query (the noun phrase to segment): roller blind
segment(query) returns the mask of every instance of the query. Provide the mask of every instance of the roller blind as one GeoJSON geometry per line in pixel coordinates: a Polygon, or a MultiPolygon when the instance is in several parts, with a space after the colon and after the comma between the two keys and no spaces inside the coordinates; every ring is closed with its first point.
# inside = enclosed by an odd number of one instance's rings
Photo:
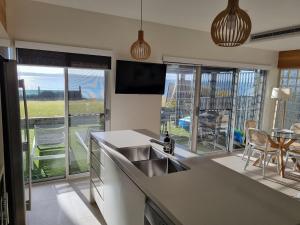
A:
{"type": "Polygon", "coordinates": [[[49,51],[43,50],[28,49],[22,48],[17,48],[16,50],[17,56],[17,60],[18,64],[29,65],[49,66],[68,67],[79,68],[102,69],[111,69],[111,57],[107,56],[92,55],[62,52],[49,51]]]}

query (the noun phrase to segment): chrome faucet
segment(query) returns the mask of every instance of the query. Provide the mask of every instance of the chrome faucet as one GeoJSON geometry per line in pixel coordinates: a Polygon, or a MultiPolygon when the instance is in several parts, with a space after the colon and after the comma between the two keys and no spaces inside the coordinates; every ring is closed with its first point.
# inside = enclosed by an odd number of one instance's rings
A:
{"type": "MultiPolygon", "coordinates": [[[[152,143],[155,143],[159,145],[163,146],[163,148],[164,152],[169,154],[174,155],[175,144],[175,140],[171,138],[169,138],[169,141],[164,141],[160,141],[156,139],[150,139],[151,144],[152,143]]],[[[164,139],[166,140],[166,138],[164,139]]]]}

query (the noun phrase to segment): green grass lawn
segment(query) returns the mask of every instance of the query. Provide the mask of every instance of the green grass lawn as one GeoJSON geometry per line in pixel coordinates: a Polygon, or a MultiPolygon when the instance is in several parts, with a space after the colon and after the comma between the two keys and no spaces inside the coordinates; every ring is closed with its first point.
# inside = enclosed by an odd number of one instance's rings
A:
{"type": "MultiPolygon", "coordinates": [[[[182,147],[187,150],[190,150],[191,133],[188,131],[180,127],[175,125],[174,122],[168,122],[167,125],[167,129],[176,143],[182,147]]],[[[214,151],[218,151],[221,149],[216,148],[215,150],[213,145],[207,143],[213,143],[212,140],[201,140],[198,136],[197,143],[197,153],[202,154],[209,153],[214,151]]],[[[220,138],[221,142],[226,142],[221,138],[220,138]]],[[[225,144],[224,143],[220,144],[225,146],[225,144]]]]}
{"type": "Polygon", "coordinates": [[[189,149],[189,142],[191,134],[186,130],[180,127],[175,125],[174,122],[168,122],[167,125],[167,129],[176,143],[183,146],[184,148],[189,149]]]}
{"type": "MultiPolygon", "coordinates": [[[[36,117],[47,117],[64,116],[64,101],[62,100],[60,101],[27,101],[27,106],[28,110],[29,118],[36,117]]],[[[21,118],[24,118],[24,112],[23,101],[21,101],[20,104],[20,110],[21,118]]]]}
{"type": "MultiPolygon", "coordinates": [[[[27,101],[28,111],[29,116],[30,118],[35,117],[49,117],[64,116],[65,112],[65,111],[64,107],[65,103],[62,99],[57,101],[27,101]]],[[[88,100],[79,100],[77,101],[70,101],[69,104],[69,113],[72,114],[84,114],[104,112],[104,101],[88,100]]],[[[23,101],[21,101],[20,104],[20,108],[21,118],[24,118],[24,112],[23,101]]]]}
{"type": "MultiPolygon", "coordinates": [[[[87,131],[88,127],[97,125],[95,124],[86,124],[74,127],[70,127],[69,132],[69,141],[70,149],[69,153],[70,165],[69,169],[71,174],[85,172],[87,172],[89,168],[87,158],[87,152],[81,145],[75,135],[75,131],[87,131]]],[[[34,161],[34,167],[32,173],[33,180],[40,180],[53,177],[61,177],[65,175],[65,161],[64,157],[59,159],[37,160],[34,161]]],[[[44,117],[63,117],[65,112],[64,107],[64,101],[27,101],[28,107],[29,118],[44,117]]],[[[104,101],[84,100],[78,101],[69,101],[69,114],[89,114],[104,112],[104,101]]],[[[65,146],[57,146],[51,149],[41,149],[35,148],[36,156],[61,154],[65,152],[65,146]]],[[[32,149],[34,134],[34,129],[30,129],[30,151],[32,149]]],[[[23,101],[20,106],[21,112],[21,117],[24,118],[23,101]]]]}
{"type": "Polygon", "coordinates": [[[82,100],[78,101],[70,101],[69,106],[69,114],[87,114],[104,112],[104,101],[88,100],[82,100]]]}

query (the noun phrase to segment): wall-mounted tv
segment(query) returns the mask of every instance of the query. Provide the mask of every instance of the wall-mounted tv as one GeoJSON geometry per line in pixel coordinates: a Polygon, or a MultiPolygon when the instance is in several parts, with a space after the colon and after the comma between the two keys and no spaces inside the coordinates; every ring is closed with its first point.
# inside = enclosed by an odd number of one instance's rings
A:
{"type": "Polygon", "coordinates": [[[116,84],[115,93],[120,94],[160,94],[160,95],[164,93],[165,82],[166,72],[166,65],[164,64],[149,63],[128,61],[117,60],[116,71],[116,84]]]}

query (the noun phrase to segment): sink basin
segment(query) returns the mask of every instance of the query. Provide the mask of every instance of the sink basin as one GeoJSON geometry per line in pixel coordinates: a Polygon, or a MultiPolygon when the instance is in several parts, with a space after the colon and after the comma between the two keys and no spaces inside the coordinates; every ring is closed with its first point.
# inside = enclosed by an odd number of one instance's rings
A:
{"type": "Polygon", "coordinates": [[[147,146],[129,147],[123,148],[119,148],[117,151],[123,155],[130,161],[132,162],[144,160],[159,159],[165,158],[166,157],[162,152],[161,154],[158,150],[152,149],[154,148],[150,145],[145,145],[147,146]]]}
{"type": "Polygon", "coordinates": [[[163,159],[158,159],[139,161],[133,162],[133,164],[147,176],[149,177],[158,176],[162,176],[171,173],[188,170],[189,169],[178,162],[177,162],[168,158],[161,158],[163,159]]]}

